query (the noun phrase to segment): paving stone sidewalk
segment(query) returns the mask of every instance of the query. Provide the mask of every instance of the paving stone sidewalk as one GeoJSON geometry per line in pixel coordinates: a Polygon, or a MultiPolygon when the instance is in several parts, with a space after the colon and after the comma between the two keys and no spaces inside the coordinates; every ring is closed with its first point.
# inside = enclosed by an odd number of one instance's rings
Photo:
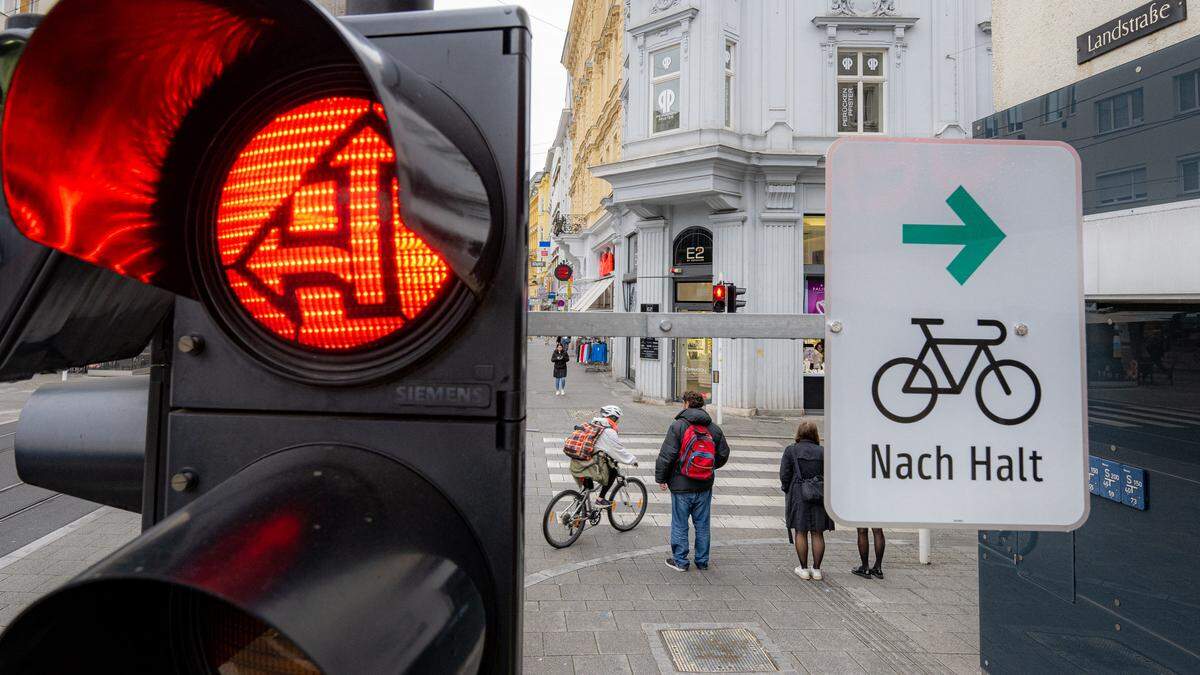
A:
{"type": "Polygon", "coordinates": [[[653,436],[661,435],[679,408],[633,401],[632,389],[602,373],[589,373],[572,364],[565,397],[554,397],[547,346],[529,345],[525,548],[526,583],[524,666],[525,673],[675,673],[658,631],[665,627],[747,626],[760,635],[780,672],[979,673],[976,532],[967,530],[935,532],[932,565],[918,564],[916,531],[888,531],[884,580],[864,580],[848,572],[859,563],[853,528],[828,533],[824,581],[802,581],[791,572],[798,560],[782,526],[777,478],[778,458],[798,419],[725,416],[723,427],[734,448],[729,468],[715,493],[711,570],[678,573],[665,566],[669,517],[646,467],[625,472],[642,477],[650,490],[648,516],[634,531],[620,534],[604,523],[588,530],[568,549],[554,549],[545,542],[541,529],[542,512],[552,495],[565,488],[552,442],[607,403],[624,407],[621,429],[644,465],[653,465],[653,436]]]}

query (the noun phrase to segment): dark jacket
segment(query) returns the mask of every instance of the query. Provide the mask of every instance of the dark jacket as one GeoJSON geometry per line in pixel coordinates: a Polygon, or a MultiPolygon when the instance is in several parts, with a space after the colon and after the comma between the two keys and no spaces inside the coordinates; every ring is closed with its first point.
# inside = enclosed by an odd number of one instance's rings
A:
{"type": "Polygon", "coordinates": [[[561,352],[557,351],[552,353],[551,360],[553,364],[553,377],[567,377],[567,364],[570,358],[569,354],[565,350],[561,352]]]}
{"type": "Polygon", "coordinates": [[[822,446],[806,441],[800,441],[786,448],[781,458],[780,473],[781,489],[786,493],[785,520],[788,529],[803,532],[834,530],[834,523],[825,510],[823,503],[812,503],[804,502],[800,495],[800,483],[805,479],[819,476],[824,478],[824,452],[822,446]]]}
{"type": "Polygon", "coordinates": [[[657,483],[666,483],[672,492],[703,492],[711,489],[715,478],[704,481],[691,478],[680,474],[678,464],[681,442],[685,431],[692,424],[707,426],[716,447],[716,461],[715,465],[718,469],[726,464],[730,455],[730,449],[722,430],[713,422],[707,412],[700,408],[686,408],[678,414],[668,430],[657,460],[655,470],[655,479],[657,483]]]}

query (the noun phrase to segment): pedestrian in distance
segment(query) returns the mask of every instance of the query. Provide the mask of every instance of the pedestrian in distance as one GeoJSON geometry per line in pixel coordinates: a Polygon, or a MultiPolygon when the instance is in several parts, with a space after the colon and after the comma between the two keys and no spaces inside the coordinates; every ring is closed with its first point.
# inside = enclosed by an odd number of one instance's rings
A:
{"type": "Polygon", "coordinates": [[[825,550],[824,532],[834,530],[835,526],[824,507],[824,451],[821,445],[817,425],[811,421],[803,420],[798,426],[793,444],[786,448],[781,459],[780,472],[781,486],[786,495],[785,506],[785,518],[790,538],[794,537],[794,544],[800,564],[793,572],[802,579],[822,580],[821,565],[825,550]],[[808,568],[808,556],[811,538],[812,566],[808,568]]]}
{"type": "Polygon", "coordinates": [[[875,557],[875,562],[873,566],[868,568],[869,549],[868,528],[857,528],[857,544],[861,562],[860,566],[852,570],[853,574],[862,577],[883,579],[884,575],[881,566],[886,544],[883,528],[869,528],[874,535],[875,557]]]}
{"type": "Polygon", "coordinates": [[[565,395],[565,389],[567,373],[567,367],[570,357],[564,345],[559,341],[552,354],[551,359],[553,366],[553,375],[555,382],[555,395],[560,396],[565,395]]]}
{"type": "Polygon", "coordinates": [[[697,569],[705,570],[709,568],[712,489],[716,470],[725,465],[730,455],[730,450],[722,430],[714,424],[705,409],[703,395],[694,391],[686,391],[683,396],[684,408],[675,418],[668,430],[656,462],[655,475],[660,490],[671,490],[672,508],[670,543],[672,554],[666,561],[667,566],[679,572],[686,572],[689,568],[689,517],[695,530],[695,550],[694,559],[697,569]]]}

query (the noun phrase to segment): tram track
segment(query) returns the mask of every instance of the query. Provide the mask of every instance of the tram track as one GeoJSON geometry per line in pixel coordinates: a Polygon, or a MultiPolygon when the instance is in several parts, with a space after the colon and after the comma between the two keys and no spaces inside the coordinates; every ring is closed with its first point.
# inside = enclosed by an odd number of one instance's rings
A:
{"type": "Polygon", "coordinates": [[[16,471],[14,447],[16,420],[0,422],[0,556],[17,549],[95,509],[99,505],[31,485],[21,480],[16,471]]]}

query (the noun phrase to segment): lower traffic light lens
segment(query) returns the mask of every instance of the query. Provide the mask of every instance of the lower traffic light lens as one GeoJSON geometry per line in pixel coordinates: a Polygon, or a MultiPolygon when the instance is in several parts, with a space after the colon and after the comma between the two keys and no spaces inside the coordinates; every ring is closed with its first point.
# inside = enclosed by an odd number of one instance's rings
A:
{"type": "Polygon", "coordinates": [[[222,185],[216,219],[216,248],[229,290],[254,322],[282,341],[309,351],[343,353],[367,349],[396,334],[444,295],[450,281],[450,269],[441,256],[404,225],[400,213],[401,196],[395,170],[396,154],[390,142],[382,107],[365,97],[341,96],[323,98],[293,107],[260,127],[237,155],[222,185]]]}

